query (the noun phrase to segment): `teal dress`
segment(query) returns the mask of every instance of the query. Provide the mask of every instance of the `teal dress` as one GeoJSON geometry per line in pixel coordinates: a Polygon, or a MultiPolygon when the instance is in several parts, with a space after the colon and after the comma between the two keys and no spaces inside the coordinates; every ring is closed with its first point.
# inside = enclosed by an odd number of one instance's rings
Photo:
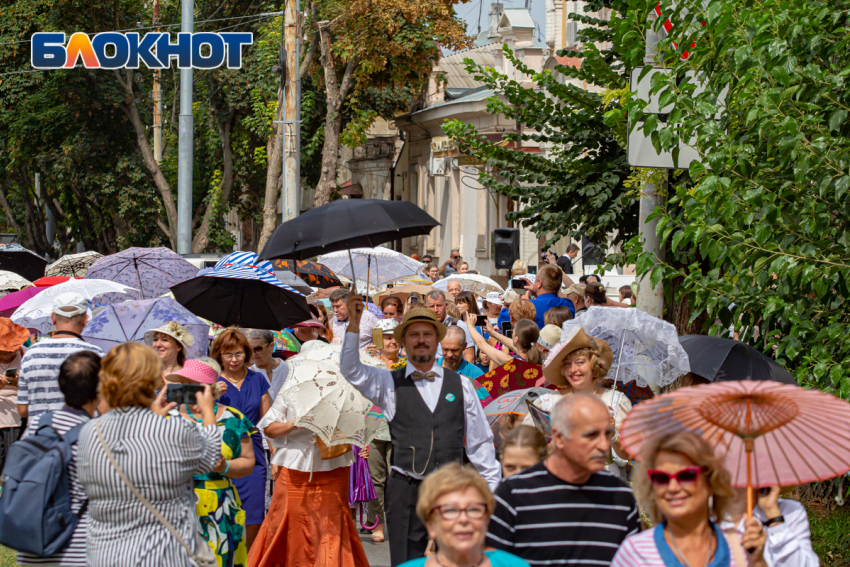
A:
{"type": "MultiPolygon", "coordinates": [[[[524,560],[510,553],[500,550],[484,551],[493,567],[529,567],[529,564],[524,560]]],[[[424,567],[428,557],[411,560],[404,563],[399,567],[424,567]]]]}

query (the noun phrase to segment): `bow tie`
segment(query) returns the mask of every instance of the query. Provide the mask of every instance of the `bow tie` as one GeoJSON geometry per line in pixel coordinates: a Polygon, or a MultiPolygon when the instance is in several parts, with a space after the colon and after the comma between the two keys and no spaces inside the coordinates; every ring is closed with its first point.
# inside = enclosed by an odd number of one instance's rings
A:
{"type": "Polygon", "coordinates": [[[436,375],[434,371],[430,371],[424,373],[420,371],[414,371],[411,375],[412,380],[415,382],[425,379],[426,380],[432,382],[435,380],[436,375]]]}

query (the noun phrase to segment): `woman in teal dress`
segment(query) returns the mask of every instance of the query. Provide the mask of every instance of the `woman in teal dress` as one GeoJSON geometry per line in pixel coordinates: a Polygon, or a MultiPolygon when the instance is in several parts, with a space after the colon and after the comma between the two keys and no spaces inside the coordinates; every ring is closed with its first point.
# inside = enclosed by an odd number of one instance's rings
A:
{"type": "MultiPolygon", "coordinates": [[[[219,567],[247,567],[247,547],[245,537],[245,513],[232,479],[246,476],[252,472],[255,462],[251,435],[259,431],[239,410],[216,403],[215,409],[217,424],[222,435],[221,459],[215,469],[207,474],[195,476],[196,510],[199,521],[198,532],[216,553],[219,567]]],[[[173,382],[192,384],[215,384],[218,380],[218,371],[197,360],[188,360],[179,372],[169,375],[168,379],[173,382]]],[[[169,417],[180,417],[201,427],[202,420],[196,405],[181,404],[169,412],[169,417]]]]}
{"type": "Polygon", "coordinates": [[[484,551],[488,524],[495,507],[495,499],[486,482],[474,469],[455,462],[440,468],[425,478],[420,487],[416,513],[425,525],[430,538],[436,543],[436,552],[429,557],[414,559],[402,564],[401,567],[443,567],[447,565],[467,565],[479,567],[529,567],[529,563],[514,555],[500,550],[484,551]]]}

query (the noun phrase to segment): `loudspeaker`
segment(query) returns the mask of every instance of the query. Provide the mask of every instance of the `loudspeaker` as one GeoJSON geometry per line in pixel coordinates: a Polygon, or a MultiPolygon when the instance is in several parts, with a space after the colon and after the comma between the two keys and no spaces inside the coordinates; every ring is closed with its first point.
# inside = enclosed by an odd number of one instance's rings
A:
{"type": "Polygon", "coordinates": [[[519,258],[519,229],[515,228],[498,228],[494,230],[494,245],[495,267],[498,269],[510,269],[515,261],[519,258]]]}

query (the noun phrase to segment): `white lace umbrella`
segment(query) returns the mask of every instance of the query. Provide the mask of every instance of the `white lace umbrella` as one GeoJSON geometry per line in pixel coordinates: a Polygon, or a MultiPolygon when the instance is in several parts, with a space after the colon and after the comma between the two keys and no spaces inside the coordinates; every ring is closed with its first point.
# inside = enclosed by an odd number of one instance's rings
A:
{"type": "Polygon", "coordinates": [[[55,262],[47,266],[45,270],[45,276],[84,277],[90,266],[103,256],[99,253],[94,251],[87,251],[81,253],[65,255],[55,262]]]}
{"type": "Polygon", "coordinates": [[[326,266],[338,275],[342,274],[354,279],[366,281],[371,285],[380,286],[386,283],[401,279],[415,276],[421,272],[425,265],[403,254],[384,247],[356,248],[350,250],[350,257],[348,250],[330,253],[319,257],[317,262],[326,266]]]}
{"type": "Polygon", "coordinates": [[[679,342],[675,326],[665,321],[633,308],[624,308],[592,306],[579,318],[564,322],[561,337],[572,336],[572,328],[579,326],[589,335],[607,341],[613,352],[613,363],[606,378],[627,383],[635,380],[641,388],[655,384],[660,387],[672,383],[680,376],[690,371],[689,357],[679,342]]]}
{"type": "Polygon", "coordinates": [[[454,274],[448,277],[435,282],[432,286],[437,289],[447,291],[447,286],[450,281],[459,281],[463,290],[475,292],[482,296],[486,295],[487,292],[493,292],[504,293],[505,290],[495,281],[483,275],[465,273],[467,274],[454,274]]]}
{"type": "Polygon", "coordinates": [[[27,286],[33,285],[30,281],[16,273],[8,271],[0,271],[0,292],[4,291],[6,292],[17,291],[27,286]]]}
{"type": "Polygon", "coordinates": [[[366,447],[377,434],[378,419],[368,419],[368,415],[373,405],[346,381],[341,372],[338,364],[331,360],[319,361],[293,357],[286,361],[289,366],[289,374],[279,394],[283,396],[294,415],[293,422],[295,426],[307,429],[319,437],[328,446],[351,444],[361,447],[366,447]]]}
{"type": "Polygon", "coordinates": [[[71,280],[48,288],[23,303],[13,314],[11,318],[14,322],[27,328],[33,328],[45,333],[49,333],[53,326],[51,318],[53,311],[54,298],[64,293],[73,292],[79,294],[91,302],[95,297],[109,293],[119,293],[124,294],[138,290],[133,288],[107,280],[89,279],[85,280],[71,280]]]}

